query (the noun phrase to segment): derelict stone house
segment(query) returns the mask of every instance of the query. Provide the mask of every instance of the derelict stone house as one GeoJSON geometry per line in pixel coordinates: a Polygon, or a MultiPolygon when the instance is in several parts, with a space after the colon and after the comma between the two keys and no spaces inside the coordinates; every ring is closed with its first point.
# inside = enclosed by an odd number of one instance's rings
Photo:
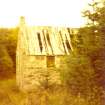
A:
{"type": "Polygon", "coordinates": [[[70,39],[70,33],[68,29],[63,27],[58,27],[40,26],[28,26],[25,24],[25,20],[24,17],[21,17],[20,25],[19,30],[18,41],[17,45],[16,58],[17,67],[16,68],[16,73],[17,83],[20,88],[20,89],[27,90],[31,90],[36,88],[43,84],[44,85],[46,80],[47,82],[48,80],[49,84],[60,84],[60,78],[59,74],[55,68],[60,68],[64,62],[63,61],[64,56],[70,54],[70,50],[73,50],[72,47],[70,39]]]}

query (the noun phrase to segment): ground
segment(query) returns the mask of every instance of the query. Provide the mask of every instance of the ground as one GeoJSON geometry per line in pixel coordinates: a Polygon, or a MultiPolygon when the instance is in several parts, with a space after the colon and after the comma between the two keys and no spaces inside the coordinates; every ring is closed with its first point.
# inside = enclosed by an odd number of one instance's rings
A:
{"type": "MultiPolygon", "coordinates": [[[[8,79],[4,79],[0,80],[0,105],[96,105],[96,103],[95,104],[92,100],[93,103],[89,104],[91,103],[85,100],[81,97],[79,96],[81,95],[75,96],[71,95],[67,90],[68,89],[62,88],[61,87],[57,89],[56,87],[55,89],[55,85],[51,90],[50,88],[46,90],[42,90],[44,89],[37,91],[39,90],[32,92],[31,92],[27,94],[20,91],[16,85],[16,81],[15,77],[8,79]]],[[[98,105],[105,105],[103,104],[97,104],[98,105]]]]}
{"type": "Polygon", "coordinates": [[[20,92],[16,85],[16,81],[15,78],[11,78],[11,79],[0,80],[0,105],[20,105],[24,104],[22,103],[25,98],[26,95],[24,93],[20,92]]]}
{"type": "MultiPolygon", "coordinates": [[[[49,91],[51,90],[45,91],[46,90],[37,91],[35,95],[35,93],[29,93],[28,95],[25,93],[20,92],[20,91],[16,85],[16,80],[15,78],[12,78],[8,79],[0,80],[0,105],[66,105],[71,104],[65,101],[66,99],[71,99],[71,102],[73,98],[73,101],[75,97],[69,98],[67,97],[70,97],[66,94],[65,93],[64,91],[60,90],[60,89],[56,91],[55,90],[49,91]]],[[[77,104],[72,104],[75,105],[77,104]]]]}

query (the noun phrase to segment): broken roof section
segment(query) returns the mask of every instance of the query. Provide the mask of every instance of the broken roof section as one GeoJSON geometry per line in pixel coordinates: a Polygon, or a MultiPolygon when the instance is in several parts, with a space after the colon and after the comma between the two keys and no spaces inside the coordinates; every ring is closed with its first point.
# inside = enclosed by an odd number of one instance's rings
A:
{"type": "Polygon", "coordinates": [[[20,30],[19,35],[20,33],[19,37],[22,37],[18,39],[22,41],[20,42],[23,43],[21,47],[24,47],[25,51],[27,55],[68,55],[70,54],[70,50],[73,50],[71,43],[70,34],[69,29],[64,27],[58,27],[42,26],[28,26],[25,24],[25,20],[24,17],[21,17],[20,26],[20,30]]]}

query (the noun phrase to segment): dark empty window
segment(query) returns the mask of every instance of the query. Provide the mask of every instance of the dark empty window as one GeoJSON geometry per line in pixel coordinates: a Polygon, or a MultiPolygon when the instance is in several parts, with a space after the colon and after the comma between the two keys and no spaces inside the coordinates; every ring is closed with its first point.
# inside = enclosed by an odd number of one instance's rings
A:
{"type": "Polygon", "coordinates": [[[41,53],[43,49],[43,47],[42,45],[40,33],[37,33],[39,43],[40,49],[41,53]]]}
{"type": "Polygon", "coordinates": [[[47,31],[46,35],[48,43],[51,48],[52,53],[53,53],[53,49],[51,43],[49,35],[49,33],[47,31]]]}
{"type": "Polygon", "coordinates": [[[66,40],[66,45],[69,51],[71,50],[71,48],[68,40],[66,40]]]}
{"type": "Polygon", "coordinates": [[[47,56],[46,61],[47,63],[47,67],[54,67],[55,65],[55,56],[47,56]]]}
{"type": "Polygon", "coordinates": [[[69,52],[70,52],[71,48],[68,40],[66,35],[65,33],[66,41],[66,45],[69,52]]]}
{"type": "Polygon", "coordinates": [[[65,54],[66,52],[65,46],[64,42],[61,31],[59,31],[59,34],[61,38],[64,50],[65,54]]]}

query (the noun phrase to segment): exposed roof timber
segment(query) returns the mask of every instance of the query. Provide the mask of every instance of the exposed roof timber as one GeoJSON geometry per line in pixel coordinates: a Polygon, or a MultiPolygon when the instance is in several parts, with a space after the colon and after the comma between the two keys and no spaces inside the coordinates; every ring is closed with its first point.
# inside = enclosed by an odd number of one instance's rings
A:
{"type": "Polygon", "coordinates": [[[71,42],[70,33],[68,29],[69,28],[61,27],[53,27],[41,26],[31,27],[25,25],[25,24],[20,27],[20,31],[19,35],[22,39],[21,43],[23,43],[22,45],[25,50],[26,54],[31,55],[68,55],[70,54],[70,50],[74,51],[73,50],[73,48],[71,42]]]}

